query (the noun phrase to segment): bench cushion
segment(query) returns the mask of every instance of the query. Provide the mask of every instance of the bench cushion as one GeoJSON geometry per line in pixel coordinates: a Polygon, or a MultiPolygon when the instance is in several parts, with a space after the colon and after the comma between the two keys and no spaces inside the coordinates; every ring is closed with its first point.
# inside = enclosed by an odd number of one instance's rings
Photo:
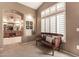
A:
{"type": "Polygon", "coordinates": [[[46,36],[46,41],[48,41],[49,43],[53,43],[52,42],[54,38],[49,36],[46,36]]]}

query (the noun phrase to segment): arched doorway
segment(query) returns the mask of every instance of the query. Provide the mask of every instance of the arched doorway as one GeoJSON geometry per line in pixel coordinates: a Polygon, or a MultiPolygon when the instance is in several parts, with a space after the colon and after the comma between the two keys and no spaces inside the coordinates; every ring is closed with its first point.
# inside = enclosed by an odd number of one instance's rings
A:
{"type": "Polygon", "coordinates": [[[23,19],[24,15],[21,13],[15,10],[9,9],[7,10],[3,10],[3,43],[4,45],[16,43],[20,43],[22,39],[23,33],[23,19]]]}

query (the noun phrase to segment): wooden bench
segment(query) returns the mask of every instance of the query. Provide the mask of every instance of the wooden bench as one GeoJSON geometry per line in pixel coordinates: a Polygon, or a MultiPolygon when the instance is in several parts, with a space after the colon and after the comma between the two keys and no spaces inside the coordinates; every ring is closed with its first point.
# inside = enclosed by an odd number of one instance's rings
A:
{"type": "Polygon", "coordinates": [[[36,41],[36,45],[38,45],[38,41],[39,42],[53,49],[50,51],[52,51],[52,55],[54,55],[54,51],[55,49],[60,50],[60,48],[62,41],[62,37],[63,35],[62,34],[54,33],[42,33],[36,37],[38,38],[36,41]],[[46,40],[46,36],[48,36],[48,35],[52,37],[55,36],[57,37],[53,39],[55,40],[51,40],[53,41],[51,43],[47,41],[46,40]]]}

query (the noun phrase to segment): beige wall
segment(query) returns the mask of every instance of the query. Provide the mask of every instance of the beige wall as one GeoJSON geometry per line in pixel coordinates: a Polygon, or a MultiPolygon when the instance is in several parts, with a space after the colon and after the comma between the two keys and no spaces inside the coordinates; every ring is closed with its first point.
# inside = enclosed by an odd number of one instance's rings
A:
{"type": "Polygon", "coordinates": [[[2,47],[3,39],[2,41],[3,36],[2,27],[2,10],[0,8],[0,47],[2,47]]]}
{"type": "Polygon", "coordinates": [[[75,2],[77,3],[73,2],[75,3],[72,2],[71,3],[67,3],[66,10],[67,8],[66,17],[66,41],[67,41],[65,45],[65,48],[66,50],[71,52],[77,55],[79,55],[79,50],[76,49],[76,46],[79,45],[79,32],[76,31],[76,28],[79,28],[79,3],[75,2]]]}
{"type": "MultiPolygon", "coordinates": [[[[36,13],[34,9],[33,11],[33,9],[26,6],[20,4],[16,2],[0,2],[0,15],[1,16],[2,16],[2,10],[9,9],[17,10],[18,11],[24,14],[24,17],[25,17],[29,15],[31,15],[36,23],[36,13]]],[[[24,29],[23,41],[22,39],[23,42],[27,41],[27,38],[28,39],[25,33],[26,32],[27,34],[26,29],[25,23],[26,25],[25,20],[27,19],[24,18],[24,29]],[[25,38],[26,36],[26,39],[24,39],[25,38]]],[[[1,24],[0,22],[0,27],[1,29],[2,28],[2,24],[1,26],[2,23],[1,21],[2,21],[2,18],[0,17],[0,20],[1,24]]],[[[2,37],[2,33],[1,33],[0,34],[0,41],[1,43],[3,39],[1,37],[2,37]]],[[[3,31],[0,29],[1,32],[3,31]]],[[[35,25],[35,24],[34,23],[34,25],[35,25]]]]}
{"type": "MultiPolygon", "coordinates": [[[[76,31],[76,28],[79,27],[79,3],[67,3],[67,8],[66,6],[67,11],[66,16],[67,14],[66,19],[66,42],[64,46],[64,49],[68,51],[73,53],[74,54],[79,55],[79,50],[76,49],[76,45],[79,45],[79,32],[76,31]]],[[[38,35],[41,31],[41,19],[40,12],[50,6],[54,4],[53,2],[47,2],[49,3],[44,3],[37,11],[37,33],[38,35]]]]}

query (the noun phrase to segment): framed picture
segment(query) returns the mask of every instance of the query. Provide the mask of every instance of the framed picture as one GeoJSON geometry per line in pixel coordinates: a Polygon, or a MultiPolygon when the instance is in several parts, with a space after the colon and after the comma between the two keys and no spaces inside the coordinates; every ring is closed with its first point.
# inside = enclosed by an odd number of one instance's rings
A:
{"type": "Polygon", "coordinates": [[[30,26],[30,29],[33,29],[33,26],[30,26]]]}
{"type": "Polygon", "coordinates": [[[29,29],[29,21],[26,21],[26,29],[29,29]]]}
{"type": "Polygon", "coordinates": [[[29,21],[26,21],[26,26],[29,26],[29,21]]]}
{"type": "Polygon", "coordinates": [[[33,29],[33,22],[31,21],[26,21],[26,29],[33,29]]]}
{"type": "Polygon", "coordinates": [[[29,26],[26,26],[26,29],[29,29],[29,26]]]}
{"type": "Polygon", "coordinates": [[[34,25],[33,24],[32,20],[31,22],[30,20],[30,26],[34,25]]]}
{"type": "Polygon", "coordinates": [[[33,29],[33,23],[34,22],[30,21],[30,29],[33,29]]]}

